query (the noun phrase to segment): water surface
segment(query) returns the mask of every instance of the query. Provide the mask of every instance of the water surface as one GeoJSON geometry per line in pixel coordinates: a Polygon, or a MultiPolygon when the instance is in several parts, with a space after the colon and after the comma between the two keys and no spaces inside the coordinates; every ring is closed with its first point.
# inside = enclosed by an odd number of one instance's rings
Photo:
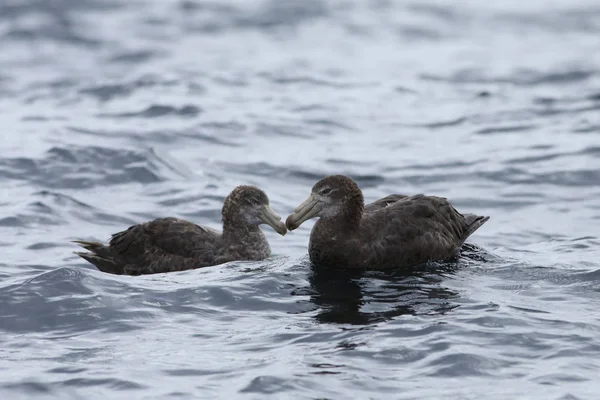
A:
{"type": "Polygon", "coordinates": [[[0,125],[3,129],[0,144],[0,392],[5,398],[110,399],[286,398],[301,399],[595,399],[600,362],[600,277],[598,228],[600,213],[600,8],[594,1],[504,1],[498,4],[463,1],[207,1],[25,0],[0,4],[0,125]],[[390,193],[426,193],[448,197],[459,210],[491,216],[458,262],[432,265],[412,271],[373,272],[366,274],[332,273],[313,269],[305,256],[312,221],[283,237],[265,227],[274,253],[270,260],[141,277],[105,275],[73,254],[72,238],[103,240],[132,224],[161,216],[178,216],[219,229],[221,200],[238,184],[257,184],[268,193],[274,209],[285,217],[324,175],[339,173],[355,177],[369,202],[390,193]]]}

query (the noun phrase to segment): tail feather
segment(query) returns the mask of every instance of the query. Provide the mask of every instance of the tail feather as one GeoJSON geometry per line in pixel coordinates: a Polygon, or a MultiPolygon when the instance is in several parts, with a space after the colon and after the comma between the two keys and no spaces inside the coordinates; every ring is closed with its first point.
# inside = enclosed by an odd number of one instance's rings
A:
{"type": "Polygon", "coordinates": [[[103,243],[97,242],[93,242],[77,240],[73,240],[72,243],[75,243],[88,250],[93,252],[97,249],[104,247],[103,243]]]}
{"type": "Polygon", "coordinates": [[[91,242],[76,240],[72,241],[90,252],[73,252],[76,254],[97,267],[100,271],[118,275],[123,274],[123,266],[115,260],[110,248],[98,242],[91,242]]]}
{"type": "Polygon", "coordinates": [[[464,214],[465,219],[468,227],[463,237],[462,242],[464,243],[469,236],[470,236],[477,230],[486,222],[491,218],[488,216],[481,216],[473,214],[464,214]]]}

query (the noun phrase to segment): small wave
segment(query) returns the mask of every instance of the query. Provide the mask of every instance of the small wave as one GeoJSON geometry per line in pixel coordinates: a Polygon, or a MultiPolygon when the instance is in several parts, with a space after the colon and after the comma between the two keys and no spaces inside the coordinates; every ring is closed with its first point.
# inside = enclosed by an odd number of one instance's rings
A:
{"type": "Polygon", "coordinates": [[[512,125],[510,126],[492,127],[484,128],[477,130],[476,134],[484,135],[497,134],[511,133],[520,132],[525,132],[533,130],[538,127],[535,125],[512,125]]]}
{"type": "Polygon", "coordinates": [[[0,159],[0,176],[6,179],[27,181],[37,186],[55,189],[66,188],[78,188],[113,185],[132,182],[149,183],[159,182],[167,179],[167,174],[175,172],[152,151],[137,151],[94,146],[71,146],[69,147],[53,147],[46,152],[43,158],[39,159],[25,158],[8,158],[0,159]]]}
{"type": "Polygon", "coordinates": [[[132,51],[125,52],[121,52],[110,57],[109,61],[113,63],[132,64],[141,64],[146,63],[159,56],[161,54],[156,51],[149,49],[132,51]]]}
{"type": "Polygon", "coordinates": [[[392,319],[405,315],[427,315],[444,314],[459,306],[451,301],[459,297],[458,293],[441,285],[441,277],[459,268],[457,264],[449,264],[445,266],[436,266],[433,272],[427,272],[427,269],[419,269],[412,271],[371,272],[367,273],[348,271],[329,271],[314,267],[309,278],[310,286],[293,290],[295,295],[310,296],[310,300],[319,310],[314,318],[321,323],[367,325],[392,319]]]}
{"type": "Polygon", "coordinates": [[[136,328],[132,321],[142,318],[152,318],[152,314],[138,309],[125,307],[121,298],[105,299],[94,286],[90,285],[89,272],[83,269],[60,268],[48,271],[28,279],[21,283],[5,286],[0,294],[0,302],[3,306],[0,312],[0,330],[14,333],[45,332],[63,335],[76,335],[89,331],[98,331],[125,332],[136,328]],[[26,310],[36,310],[34,319],[26,310]]]}
{"type": "MultiPolygon", "coordinates": [[[[111,225],[115,223],[124,224],[133,224],[132,220],[106,212],[79,201],[73,197],[58,192],[48,191],[44,190],[33,194],[32,197],[40,199],[24,205],[24,211],[22,204],[17,205],[18,211],[14,215],[0,219],[0,225],[13,227],[22,226],[38,226],[39,224],[50,225],[65,225],[70,223],[72,216],[82,221],[93,221],[97,224],[106,224],[111,225]]],[[[36,250],[45,249],[58,246],[58,244],[50,242],[38,242],[27,247],[32,250],[36,250]]]]}
{"type": "Polygon", "coordinates": [[[473,354],[457,353],[437,357],[428,364],[429,368],[434,370],[428,374],[431,376],[442,377],[477,376],[494,375],[494,371],[512,366],[514,362],[503,360],[499,358],[495,359],[489,356],[473,354]]]}
{"type": "Polygon", "coordinates": [[[7,32],[2,36],[3,40],[9,41],[13,41],[17,40],[31,42],[52,40],[60,42],[66,42],[72,45],[76,45],[88,47],[98,47],[102,44],[101,40],[89,37],[82,33],[77,32],[68,26],[57,24],[28,29],[26,28],[16,28],[7,32]]]}
{"type": "Polygon", "coordinates": [[[345,89],[358,88],[368,86],[372,86],[371,84],[360,82],[342,82],[334,81],[330,79],[307,76],[295,75],[290,75],[286,73],[263,72],[258,75],[272,83],[279,85],[300,85],[330,87],[340,89],[345,89]]]}
{"type": "Polygon", "coordinates": [[[188,117],[196,117],[203,111],[200,107],[192,105],[186,105],[179,108],[167,105],[151,105],[143,110],[136,112],[114,113],[106,113],[98,114],[99,117],[133,118],[154,118],[171,116],[188,117]]]}
{"type": "Polygon", "coordinates": [[[143,77],[129,83],[120,83],[108,84],[86,87],[79,89],[79,93],[92,96],[102,101],[109,101],[118,98],[126,97],[141,89],[148,89],[156,87],[172,86],[176,84],[176,81],[161,80],[157,78],[149,76],[150,77],[143,77]]]}
{"type": "Polygon", "coordinates": [[[595,70],[576,70],[566,71],[546,72],[524,69],[515,71],[513,74],[506,76],[490,76],[481,70],[473,69],[464,69],[456,72],[449,76],[444,76],[425,74],[421,75],[421,79],[428,81],[438,81],[456,84],[490,84],[507,83],[519,86],[536,86],[550,84],[554,85],[561,84],[571,84],[586,81],[599,73],[595,70]]]}
{"type": "Polygon", "coordinates": [[[146,386],[132,381],[113,378],[73,378],[55,382],[56,385],[67,387],[83,388],[96,387],[105,387],[111,389],[120,391],[125,390],[144,389],[146,386]]]}

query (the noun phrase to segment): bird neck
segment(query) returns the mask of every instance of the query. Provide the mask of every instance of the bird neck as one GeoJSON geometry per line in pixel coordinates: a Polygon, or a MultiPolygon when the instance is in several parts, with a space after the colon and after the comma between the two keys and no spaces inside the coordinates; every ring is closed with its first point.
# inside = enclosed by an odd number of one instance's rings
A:
{"type": "Polygon", "coordinates": [[[225,219],[223,222],[223,238],[228,241],[235,241],[242,242],[257,236],[261,236],[262,231],[258,225],[248,223],[245,219],[241,218],[236,219],[225,219]]]}
{"type": "Polygon", "coordinates": [[[357,196],[348,200],[344,205],[339,213],[333,216],[320,218],[319,222],[321,226],[328,229],[332,229],[334,227],[337,232],[346,232],[351,233],[357,231],[359,228],[363,213],[364,207],[364,202],[361,196],[357,196]]]}

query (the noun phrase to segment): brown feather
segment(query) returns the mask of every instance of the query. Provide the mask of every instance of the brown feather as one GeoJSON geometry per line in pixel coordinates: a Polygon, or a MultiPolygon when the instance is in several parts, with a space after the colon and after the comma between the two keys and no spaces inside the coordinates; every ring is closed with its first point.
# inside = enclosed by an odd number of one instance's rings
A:
{"type": "Polygon", "coordinates": [[[323,179],[313,187],[313,193],[326,186],[335,189],[334,194],[327,204],[340,210],[338,214],[319,219],[312,230],[309,246],[309,255],[312,263],[339,268],[394,268],[411,266],[431,261],[449,260],[456,256],[465,240],[487,221],[489,217],[459,213],[445,198],[420,194],[412,196],[393,194],[365,206],[361,190],[353,180],[345,176],[335,175],[323,179]]]}
{"type": "Polygon", "coordinates": [[[108,245],[97,242],[73,241],[90,252],[77,254],[103,271],[115,274],[139,275],[192,269],[215,265],[236,260],[262,260],[270,255],[270,247],[265,235],[256,223],[250,222],[247,214],[269,204],[268,196],[261,190],[252,186],[239,186],[233,190],[225,200],[222,212],[223,218],[223,233],[187,221],[171,217],[158,219],[131,226],[125,230],[112,235],[108,245]]]}

